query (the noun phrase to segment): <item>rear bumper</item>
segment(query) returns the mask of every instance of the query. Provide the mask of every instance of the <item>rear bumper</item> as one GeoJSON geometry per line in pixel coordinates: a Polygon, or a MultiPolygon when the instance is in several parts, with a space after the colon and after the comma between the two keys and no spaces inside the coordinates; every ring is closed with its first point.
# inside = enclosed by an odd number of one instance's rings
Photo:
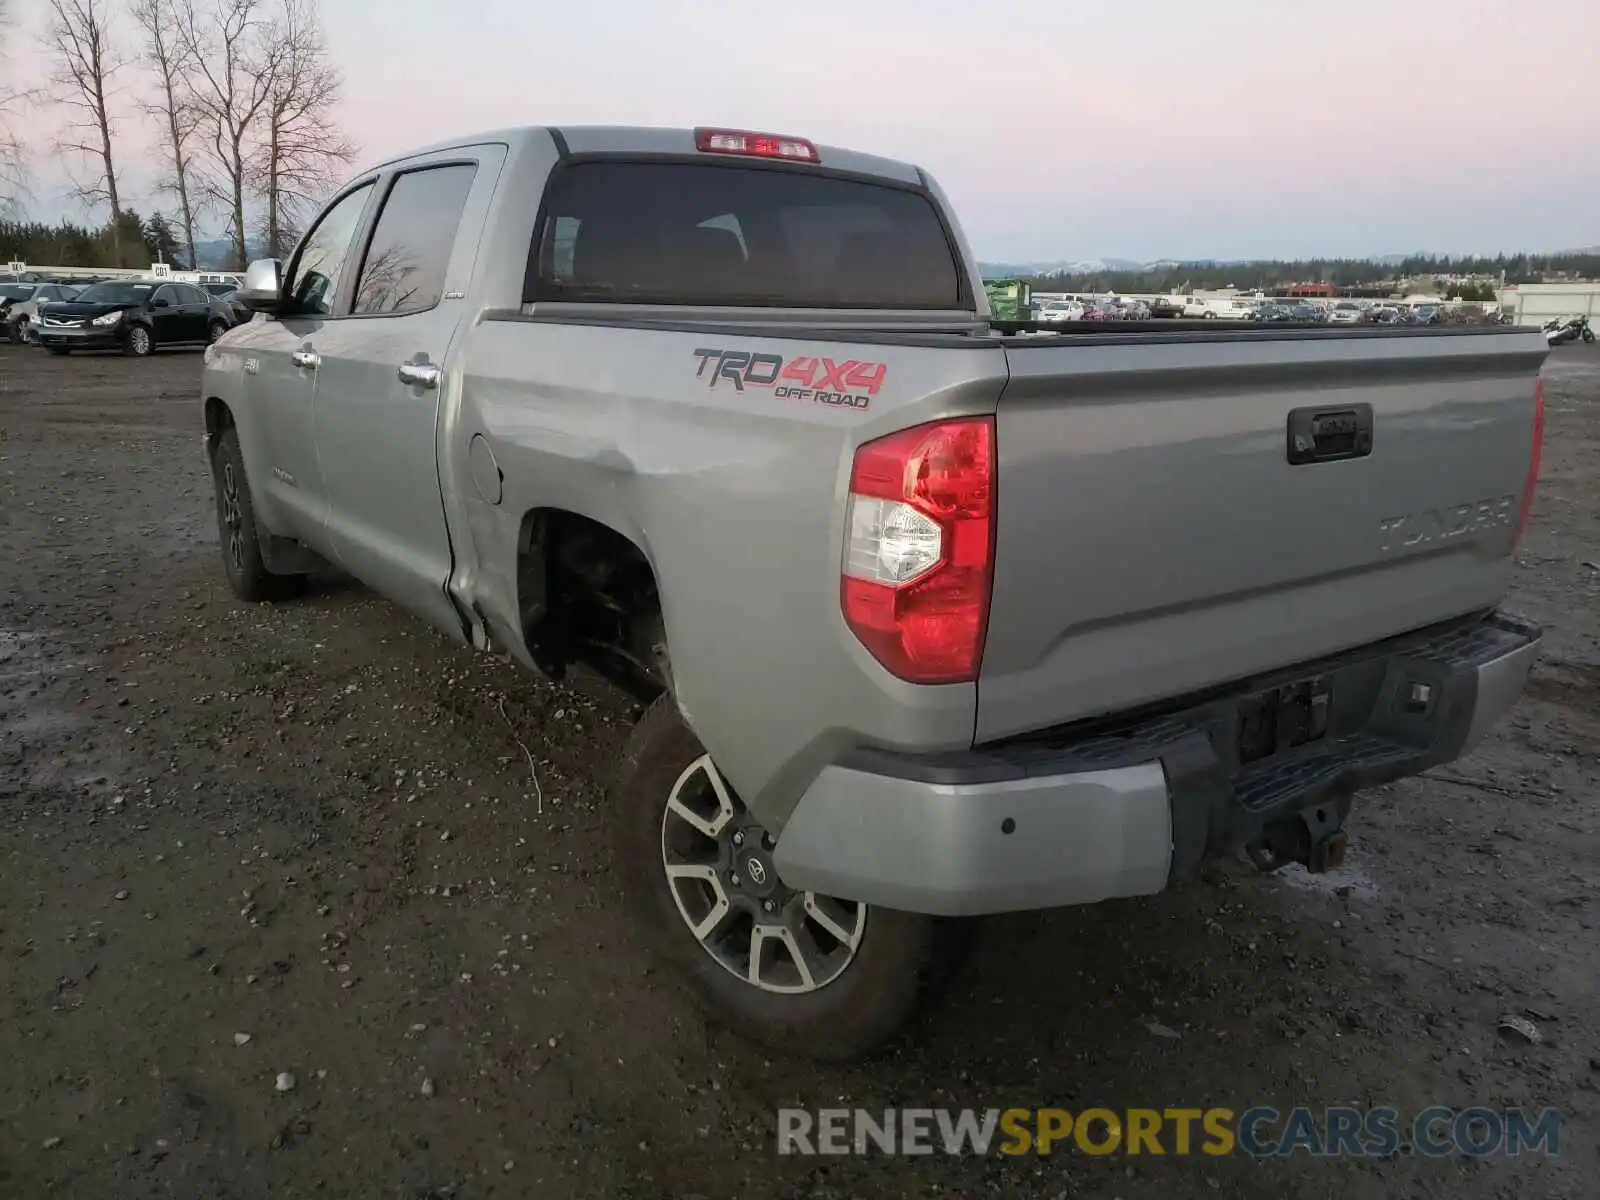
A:
{"type": "Polygon", "coordinates": [[[918,913],[959,916],[1063,906],[1152,893],[1194,875],[1206,860],[1229,852],[1311,805],[1419,772],[1462,755],[1517,701],[1538,651],[1541,631],[1517,619],[1500,614],[1435,628],[1257,680],[1175,711],[1089,731],[1079,727],[1038,733],[961,753],[919,758],[862,750],[824,769],[801,799],[780,837],[774,860],[786,885],[918,913]],[[1313,744],[1241,768],[1235,749],[1244,702],[1262,691],[1312,675],[1328,678],[1332,693],[1328,733],[1313,744]],[[1419,708],[1412,685],[1427,687],[1427,700],[1419,708]]]}

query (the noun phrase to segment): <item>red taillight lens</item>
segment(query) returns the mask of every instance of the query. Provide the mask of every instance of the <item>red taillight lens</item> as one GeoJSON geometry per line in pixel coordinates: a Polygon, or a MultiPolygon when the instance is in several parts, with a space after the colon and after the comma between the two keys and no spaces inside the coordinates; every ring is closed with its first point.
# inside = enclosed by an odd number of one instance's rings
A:
{"type": "Polygon", "coordinates": [[[863,445],[856,453],[851,479],[841,593],[844,618],[854,634],[884,667],[899,678],[918,683],[959,683],[977,679],[991,595],[995,490],[993,417],[950,420],[914,427],[863,445]]]}
{"type": "Polygon", "coordinates": [[[1513,544],[1513,550],[1518,545],[1525,531],[1533,503],[1542,461],[1542,448],[1545,408],[1545,389],[1542,377],[1536,380],[1532,440],[1527,475],[1518,511],[1513,544]]]}
{"type": "Polygon", "coordinates": [[[695,133],[697,149],[701,152],[787,160],[801,162],[820,163],[820,155],[815,145],[808,140],[790,136],[738,130],[696,128],[695,133]]]}

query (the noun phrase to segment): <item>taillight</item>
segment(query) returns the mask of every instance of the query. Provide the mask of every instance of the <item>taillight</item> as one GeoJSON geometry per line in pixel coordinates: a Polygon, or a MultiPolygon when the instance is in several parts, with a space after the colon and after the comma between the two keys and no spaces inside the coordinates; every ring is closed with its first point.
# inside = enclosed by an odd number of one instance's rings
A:
{"type": "Polygon", "coordinates": [[[1525,531],[1535,496],[1536,487],[1541,467],[1545,406],[1545,391],[1543,378],[1536,379],[1532,440],[1527,474],[1518,512],[1513,543],[1513,550],[1518,545],[1525,531]]]}
{"type": "Polygon", "coordinates": [[[852,632],[884,667],[898,678],[917,683],[955,683],[976,680],[985,635],[991,593],[995,494],[993,417],[948,420],[913,427],[865,444],[856,453],[851,477],[841,595],[844,617],[852,632]]]}
{"type": "Polygon", "coordinates": [[[771,158],[801,162],[820,163],[820,155],[815,145],[808,140],[784,135],[761,133],[751,131],[696,128],[695,133],[697,149],[702,152],[750,157],[771,158]]]}

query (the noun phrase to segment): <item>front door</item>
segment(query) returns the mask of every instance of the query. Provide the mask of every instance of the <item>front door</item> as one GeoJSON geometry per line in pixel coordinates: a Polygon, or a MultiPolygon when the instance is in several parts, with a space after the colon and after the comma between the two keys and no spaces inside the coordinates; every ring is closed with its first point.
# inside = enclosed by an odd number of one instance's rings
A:
{"type": "Polygon", "coordinates": [[[454,635],[463,635],[463,620],[446,591],[453,559],[439,483],[439,418],[446,389],[460,384],[447,374],[451,344],[468,314],[465,295],[488,202],[504,153],[499,147],[484,147],[409,164],[392,175],[367,246],[348,315],[330,323],[320,332],[316,416],[317,451],[327,473],[329,532],[340,562],[355,576],[454,635]]]}
{"type": "Polygon", "coordinates": [[[333,557],[326,530],[328,495],[316,453],[314,419],[315,392],[320,361],[318,342],[341,300],[340,278],[356,264],[353,246],[374,190],[371,179],[340,195],[317,220],[291,263],[283,284],[284,316],[245,325],[234,342],[244,360],[252,408],[262,414],[261,431],[267,459],[262,465],[246,462],[253,490],[269,499],[268,522],[275,532],[300,539],[326,557],[333,557]]]}

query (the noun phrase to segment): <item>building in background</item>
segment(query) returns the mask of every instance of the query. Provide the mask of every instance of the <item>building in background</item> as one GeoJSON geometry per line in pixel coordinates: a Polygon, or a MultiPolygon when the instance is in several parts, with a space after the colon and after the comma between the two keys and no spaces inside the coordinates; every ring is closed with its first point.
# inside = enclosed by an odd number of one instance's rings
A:
{"type": "Polygon", "coordinates": [[[1503,311],[1509,314],[1514,324],[1540,326],[1553,319],[1587,315],[1593,324],[1600,323],[1600,281],[1573,281],[1569,282],[1511,285],[1498,290],[1497,297],[1503,311]]]}

